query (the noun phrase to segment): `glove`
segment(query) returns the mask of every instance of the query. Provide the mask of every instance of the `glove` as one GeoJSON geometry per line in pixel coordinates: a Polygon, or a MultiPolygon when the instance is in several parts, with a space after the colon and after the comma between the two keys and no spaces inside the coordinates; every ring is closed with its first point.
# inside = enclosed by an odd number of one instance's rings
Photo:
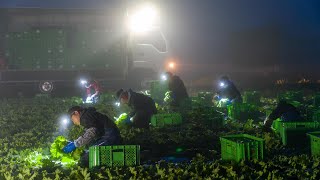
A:
{"type": "Polygon", "coordinates": [[[76,149],[75,143],[73,142],[71,142],[68,144],[62,149],[64,153],[70,153],[76,149]]]}
{"type": "Polygon", "coordinates": [[[126,124],[131,124],[132,123],[132,119],[129,115],[126,120],[122,121],[126,124]]]}

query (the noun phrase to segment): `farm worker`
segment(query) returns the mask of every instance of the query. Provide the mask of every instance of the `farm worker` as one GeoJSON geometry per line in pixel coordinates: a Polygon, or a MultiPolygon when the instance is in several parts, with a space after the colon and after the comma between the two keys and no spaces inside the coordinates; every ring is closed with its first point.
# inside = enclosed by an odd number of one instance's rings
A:
{"type": "Polygon", "coordinates": [[[274,120],[281,118],[282,121],[302,121],[304,120],[301,116],[299,112],[296,107],[291,104],[290,104],[283,100],[280,100],[276,107],[271,113],[269,116],[267,116],[264,122],[265,129],[270,129],[271,126],[274,120]]]}
{"type": "Polygon", "coordinates": [[[157,111],[155,103],[153,99],[143,94],[137,93],[135,92],[130,89],[126,91],[122,89],[121,89],[117,91],[116,96],[117,100],[122,104],[127,104],[131,109],[132,110],[128,115],[126,122],[137,128],[148,128],[152,115],[157,113],[157,111]]]}
{"type": "Polygon", "coordinates": [[[184,83],[179,76],[175,75],[174,76],[171,72],[167,72],[166,71],[165,76],[168,82],[168,90],[172,92],[171,98],[173,99],[171,105],[176,106],[182,105],[180,104],[184,102],[188,99],[188,94],[185,86],[184,83]]]}
{"type": "MultiPolygon", "coordinates": [[[[84,134],[79,137],[75,140],[64,147],[63,150],[66,153],[70,153],[78,147],[87,146],[98,146],[115,145],[121,143],[121,138],[119,130],[114,122],[105,115],[100,113],[96,111],[96,109],[92,107],[86,108],[78,106],[73,106],[68,110],[68,114],[69,114],[72,121],[75,125],[79,125],[84,126],[85,130],[84,134]]],[[[85,152],[81,157],[80,164],[84,166],[88,166],[89,159],[88,152],[85,152]]]]}
{"type": "Polygon", "coordinates": [[[96,103],[98,100],[101,93],[101,87],[99,83],[97,82],[99,81],[94,80],[90,80],[89,84],[84,84],[85,88],[86,88],[87,100],[88,101],[93,101],[91,102],[96,103]]]}
{"type": "Polygon", "coordinates": [[[236,102],[242,102],[242,98],[240,93],[239,91],[231,80],[226,76],[222,76],[219,80],[219,87],[217,92],[215,96],[220,100],[223,99],[228,99],[231,103],[236,102]]]}

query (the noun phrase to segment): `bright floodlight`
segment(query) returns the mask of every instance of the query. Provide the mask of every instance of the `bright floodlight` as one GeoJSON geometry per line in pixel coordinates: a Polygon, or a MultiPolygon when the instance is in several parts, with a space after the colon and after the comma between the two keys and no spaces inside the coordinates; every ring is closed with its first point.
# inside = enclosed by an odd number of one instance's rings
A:
{"type": "Polygon", "coordinates": [[[149,30],[153,28],[156,20],[157,14],[155,10],[152,6],[149,5],[137,10],[135,13],[131,14],[129,14],[129,27],[132,32],[144,32],[149,30]]]}
{"type": "Polygon", "coordinates": [[[170,62],[169,64],[169,68],[174,69],[175,65],[173,62],[170,62]]]}
{"type": "Polygon", "coordinates": [[[225,83],[221,82],[220,83],[220,87],[224,87],[225,85],[225,83]]]}

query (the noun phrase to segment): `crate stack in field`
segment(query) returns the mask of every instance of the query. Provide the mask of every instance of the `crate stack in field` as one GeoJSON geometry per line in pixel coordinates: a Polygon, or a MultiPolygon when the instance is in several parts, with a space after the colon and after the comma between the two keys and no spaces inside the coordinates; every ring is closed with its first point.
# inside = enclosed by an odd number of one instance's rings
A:
{"type": "Polygon", "coordinates": [[[154,127],[162,127],[176,125],[182,124],[182,117],[180,113],[160,113],[152,116],[151,121],[151,125],[154,127]]]}
{"type": "Polygon", "coordinates": [[[246,134],[238,134],[234,135],[229,135],[221,137],[220,136],[221,148],[221,156],[223,160],[231,160],[236,162],[240,162],[242,160],[250,160],[254,159],[263,160],[264,158],[264,140],[260,138],[246,134]]]}
{"type": "Polygon", "coordinates": [[[307,136],[306,134],[310,132],[315,131],[319,129],[319,125],[318,123],[313,121],[297,122],[288,122],[280,121],[279,129],[279,133],[281,137],[283,145],[290,146],[302,146],[306,145],[308,141],[307,136]]]}
{"type": "Polygon", "coordinates": [[[320,131],[316,131],[318,132],[312,132],[308,133],[308,135],[310,139],[311,154],[314,156],[320,156],[320,131]]]}
{"type": "Polygon", "coordinates": [[[89,148],[89,168],[100,167],[100,166],[111,167],[133,166],[140,165],[140,146],[138,145],[118,145],[116,146],[93,146],[89,148]]]}

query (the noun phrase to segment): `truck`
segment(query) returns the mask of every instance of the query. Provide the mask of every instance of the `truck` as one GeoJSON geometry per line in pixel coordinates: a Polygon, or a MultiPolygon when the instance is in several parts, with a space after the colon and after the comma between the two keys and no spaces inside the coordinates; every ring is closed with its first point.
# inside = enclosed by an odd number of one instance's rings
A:
{"type": "Polygon", "coordinates": [[[53,7],[45,4],[46,2],[37,1],[30,5],[9,5],[0,9],[0,82],[1,88],[9,86],[20,86],[24,84],[30,84],[43,93],[50,93],[56,89],[62,84],[73,84],[83,78],[89,78],[104,82],[118,80],[126,80],[129,84],[143,86],[146,82],[156,78],[163,71],[168,54],[168,44],[159,24],[155,23],[159,15],[152,4],[130,5],[121,1],[105,1],[93,6],[94,1],[88,1],[79,8],[68,1],[68,6],[58,5],[53,7]]]}

